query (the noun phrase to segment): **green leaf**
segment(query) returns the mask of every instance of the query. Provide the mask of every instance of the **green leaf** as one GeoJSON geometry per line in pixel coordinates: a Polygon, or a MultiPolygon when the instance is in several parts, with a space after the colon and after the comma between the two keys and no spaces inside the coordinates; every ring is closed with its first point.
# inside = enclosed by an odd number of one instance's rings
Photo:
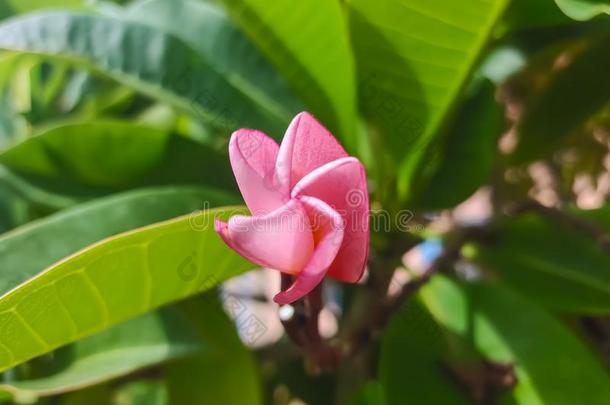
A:
{"type": "Polygon", "coordinates": [[[163,157],[169,137],[167,131],[120,121],[91,121],[86,123],[60,125],[39,133],[0,151],[0,163],[26,174],[47,177],[60,177],[64,179],[70,179],[97,186],[119,186],[131,183],[141,178],[159,164],[163,157]]]}
{"type": "Polygon", "coordinates": [[[416,188],[415,181],[424,181],[430,173],[426,173],[419,167],[433,168],[435,163],[434,149],[439,134],[457,102],[484,47],[492,35],[492,30],[507,4],[508,0],[495,0],[484,2],[477,0],[468,0],[457,2],[453,0],[442,0],[431,2],[427,0],[350,0],[349,5],[352,40],[354,44],[359,81],[361,107],[374,124],[381,130],[381,140],[384,152],[391,156],[392,161],[400,165],[399,184],[400,195],[406,198],[412,197],[416,188]]]}
{"type": "Polygon", "coordinates": [[[51,371],[43,376],[35,379],[16,381],[0,385],[0,390],[8,393],[16,399],[33,399],[77,390],[126,375],[140,369],[193,354],[204,349],[204,345],[187,320],[175,307],[168,307],[154,313],[149,313],[79,341],[56,351],[51,363],[51,371]]]}
{"type": "Polygon", "coordinates": [[[114,404],[119,405],[164,405],[168,404],[168,396],[167,387],[164,380],[139,380],[120,387],[114,395],[114,404]]]}
{"type": "Polygon", "coordinates": [[[25,13],[41,9],[58,8],[66,9],[67,8],[81,9],[85,8],[86,2],[85,0],[6,0],[12,9],[18,13],[25,13]]]}
{"type": "Polygon", "coordinates": [[[13,139],[26,132],[24,119],[16,112],[11,104],[10,98],[5,93],[4,95],[0,94],[0,148],[4,147],[12,141],[13,139]]]}
{"type": "MultiPolygon", "coordinates": [[[[99,121],[92,121],[88,124],[66,124],[66,132],[59,128],[47,131],[17,146],[18,150],[8,163],[12,166],[12,171],[0,165],[0,177],[25,196],[45,206],[67,207],[78,201],[86,200],[133,188],[180,184],[212,186],[233,192],[237,190],[226,153],[180,136],[168,136],[165,130],[119,121],[109,121],[98,126],[99,121]],[[90,159],[80,159],[81,154],[93,155],[90,159]],[[81,130],[93,130],[89,134],[77,133],[81,130]],[[144,150],[150,150],[150,154],[144,155],[144,150]],[[114,132],[104,132],[105,127],[114,132]],[[142,146],[141,151],[136,150],[138,145],[142,146]]],[[[0,162],[4,158],[0,151],[0,162]]]]}
{"type": "Polygon", "coordinates": [[[510,291],[490,283],[462,284],[436,275],[421,291],[421,295],[428,309],[437,321],[450,331],[460,335],[467,340],[483,355],[492,361],[502,363],[513,363],[518,381],[511,394],[515,403],[531,405],[541,404],[568,405],[583,403],[599,405],[605,404],[610,396],[610,377],[603,367],[584,344],[561,323],[540,308],[510,291]]]}
{"type": "Polygon", "coordinates": [[[355,388],[354,379],[360,377],[355,377],[351,372],[352,370],[339,371],[341,378],[345,381],[338,381],[338,375],[330,373],[324,373],[320,375],[311,375],[306,368],[302,358],[294,357],[289,357],[277,362],[277,365],[269,375],[265,375],[265,384],[268,386],[285,386],[291,397],[296,398],[308,404],[325,405],[332,405],[344,403],[353,396],[355,388]]]}
{"type": "MultiPolygon", "coordinates": [[[[610,257],[594,241],[570,226],[551,222],[536,215],[530,214],[507,223],[498,229],[497,235],[488,242],[477,246],[475,258],[521,293],[549,308],[560,311],[587,314],[610,314],[610,257]]],[[[595,214],[603,216],[609,226],[610,208],[606,207],[595,214]]]]}
{"type": "Polygon", "coordinates": [[[52,211],[67,208],[81,202],[80,199],[69,196],[55,194],[28,182],[25,178],[8,169],[4,166],[0,165],[0,184],[4,186],[20,197],[25,201],[41,207],[50,208],[52,211]]]}
{"type": "MultiPolygon", "coordinates": [[[[127,10],[126,18],[155,26],[177,36],[195,50],[216,71],[225,76],[228,82],[269,111],[273,111],[278,120],[287,126],[291,118],[303,109],[301,102],[297,101],[285,82],[275,69],[241,31],[237,29],[227,17],[222,9],[217,6],[194,0],[178,0],[174,1],[158,0],[144,0],[132,4],[127,10]]],[[[269,134],[279,138],[282,133],[269,134]]]]}
{"type": "MultiPolygon", "coordinates": [[[[94,405],[117,405],[113,400],[113,392],[110,384],[101,384],[76,391],[67,393],[61,396],[60,405],[79,405],[83,404],[94,405]]],[[[53,402],[51,400],[47,402],[53,402]]]]}
{"type": "Polygon", "coordinates": [[[541,28],[545,28],[565,25],[574,24],[575,22],[562,13],[560,9],[552,1],[546,0],[512,0],[502,20],[499,25],[499,34],[504,35],[519,31],[541,28]]]}
{"type": "Polygon", "coordinates": [[[555,0],[559,8],[569,17],[576,20],[583,21],[588,20],[601,14],[610,14],[610,2],[602,0],[555,0]]]}
{"type": "Polygon", "coordinates": [[[9,143],[18,138],[27,134],[27,122],[17,107],[19,96],[15,90],[24,81],[19,79],[22,75],[23,71],[30,68],[35,62],[31,58],[9,53],[2,53],[0,57],[0,148],[4,148],[9,143]]]}
{"type": "Polygon", "coordinates": [[[202,209],[234,202],[234,199],[221,193],[199,188],[179,187],[137,190],[99,199],[47,217],[17,229],[0,237],[0,267],[2,274],[0,278],[0,294],[4,294],[12,288],[25,281],[59,260],[84,248],[93,243],[120,233],[202,209]]]}
{"type": "Polygon", "coordinates": [[[610,40],[610,35],[606,34],[599,38],[587,39],[579,52],[569,54],[569,64],[556,72],[549,78],[549,83],[529,103],[518,126],[519,142],[514,158],[515,162],[524,162],[551,155],[570,136],[582,127],[610,101],[610,78],[603,74],[598,73],[610,70],[610,56],[607,51],[610,40]]]}
{"type": "Polygon", "coordinates": [[[5,369],[165,304],[209,289],[221,282],[254,267],[225,245],[215,233],[213,223],[215,217],[224,218],[245,211],[235,208],[220,208],[205,211],[122,234],[95,244],[46,269],[35,277],[16,287],[0,298],[0,371],[5,369]]]}
{"type": "Polygon", "coordinates": [[[284,117],[280,117],[234,86],[195,51],[175,36],[146,25],[113,17],[66,12],[39,12],[11,19],[0,25],[0,48],[20,52],[43,55],[68,61],[91,69],[151,97],[171,104],[214,125],[221,126],[250,126],[263,129],[273,133],[284,129],[284,117]]]}
{"type": "Polygon", "coordinates": [[[174,136],[170,140],[163,160],[158,167],[149,174],[143,184],[153,185],[194,184],[214,187],[233,192],[237,191],[235,180],[226,151],[220,152],[212,148],[178,136],[174,136]]]}
{"type": "Polygon", "coordinates": [[[420,303],[416,302],[411,302],[395,316],[383,336],[379,366],[379,377],[384,389],[386,399],[388,404],[399,404],[407,398],[414,403],[421,404],[465,404],[469,403],[442,364],[442,358],[447,349],[447,342],[440,327],[420,303]]]}
{"type": "Polygon", "coordinates": [[[0,20],[7,18],[13,15],[14,11],[11,5],[6,1],[2,2],[0,2],[0,20]]]}
{"type": "MultiPolygon", "coordinates": [[[[168,364],[166,368],[170,403],[181,404],[247,404],[258,405],[262,403],[261,381],[254,356],[241,342],[236,332],[236,326],[226,315],[216,296],[210,293],[182,303],[181,308],[195,326],[200,337],[211,348],[197,356],[168,364]]],[[[240,327],[249,328],[248,322],[243,322],[240,327]]]]}
{"type": "Polygon", "coordinates": [[[355,396],[350,400],[349,405],[386,405],[387,403],[384,388],[378,381],[370,381],[361,387],[355,396]]]}
{"type": "Polygon", "coordinates": [[[340,2],[323,0],[302,0],[297,3],[280,1],[271,3],[266,0],[223,0],[230,13],[257,46],[279,70],[303,100],[307,109],[315,115],[333,131],[335,135],[344,141],[349,149],[355,148],[356,103],[354,70],[346,23],[341,9],[340,2]]]}
{"type": "Polygon", "coordinates": [[[14,193],[11,189],[0,183],[0,234],[1,234],[17,226],[27,222],[28,214],[28,203],[14,193]]]}
{"type": "Polygon", "coordinates": [[[440,209],[454,206],[466,199],[489,180],[496,155],[497,141],[502,132],[504,125],[503,108],[495,101],[495,87],[490,83],[484,80],[477,88],[460,109],[455,122],[449,132],[447,142],[443,149],[444,157],[440,165],[421,194],[417,198],[417,204],[428,209],[440,209]]]}

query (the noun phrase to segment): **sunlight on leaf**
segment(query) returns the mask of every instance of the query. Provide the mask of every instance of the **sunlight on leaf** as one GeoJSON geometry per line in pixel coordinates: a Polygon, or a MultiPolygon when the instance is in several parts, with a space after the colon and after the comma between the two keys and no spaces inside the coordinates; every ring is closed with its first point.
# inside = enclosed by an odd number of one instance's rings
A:
{"type": "Polygon", "coordinates": [[[255,267],[229,249],[217,236],[213,228],[214,217],[226,218],[244,210],[234,207],[212,209],[126,233],[95,244],[56,264],[2,296],[0,302],[0,369],[7,368],[165,304],[212,288],[220,282],[255,267]]]}
{"type": "Polygon", "coordinates": [[[486,44],[490,40],[493,27],[509,1],[495,0],[487,2],[472,0],[461,1],[447,0],[431,2],[427,0],[352,0],[348,2],[352,40],[355,49],[360,95],[360,104],[365,113],[384,134],[381,140],[384,149],[379,154],[385,153],[400,167],[398,188],[404,198],[413,197],[417,182],[423,181],[438,160],[435,150],[439,145],[439,134],[459,99],[461,93],[486,44]]]}
{"type": "Polygon", "coordinates": [[[302,0],[296,3],[282,1],[270,2],[266,0],[223,0],[230,13],[248,35],[275,65],[302,98],[307,109],[315,115],[343,141],[348,149],[355,148],[356,101],[353,57],[350,48],[346,23],[339,2],[323,0],[302,0]]]}

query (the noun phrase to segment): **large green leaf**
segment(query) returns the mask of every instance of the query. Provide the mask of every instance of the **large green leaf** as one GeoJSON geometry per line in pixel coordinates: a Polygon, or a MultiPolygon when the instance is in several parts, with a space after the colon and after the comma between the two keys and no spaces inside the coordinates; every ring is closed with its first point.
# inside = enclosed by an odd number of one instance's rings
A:
{"type": "Polygon", "coordinates": [[[34,276],[41,271],[61,259],[105,238],[140,227],[192,212],[196,210],[236,202],[233,198],[211,190],[183,187],[168,187],[167,188],[136,190],[93,201],[28,224],[0,237],[0,294],[4,294],[17,285],[34,276]]]}
{"type": "Polygon", "coordinates": [[[349,43],[347,28],[339,2],[323,0],[302,0],[298,2],[255,0],[223,0],[229,11],[242,28],[256,44],[276,66],[304,101],[306,108],[314,114],[352,149],[355,147],[356,99],[353,60],[349,43]]]}
{"type": "Polygon", "coordinates": [[[72,391],[113,379],[143,368],[186,356],[205,349],[205,345],[186,318],[175,307],[169,307],[136,318],[57,350],[52,360],[49,371],[39,378],[13,381],[9,383],[0,384],[0,391],[22,401],[72,391]]]}
{"type": "MultiPolygon", "coordinates": [[[[570,226],[554,223],[533,214],[511,221],[498,229],[498,234],[487,243],[479,245],[476,250],[476,257],[487,267],[520,292],[548,307],[559,311],[589,314],[610,314],[610,257],[589,237],[570,226]]],[[[595,214],[602,216],[610,229],[610,208],[604,208],[595,214]]]]}
{"type": "Polygon", "coordinates": [[[26,174],[53,177],[60,177],[64,180],[73,179],[89,184],[101,186],[118,186],[131,183],[141,178],[159,164],[163,157],[170,134],[165,131],[121,121],[92,121],[87,123],[60,125],[31,137],[0,151],[0,163],[26,174]]]}
{"type": "Polygon", "coordinates": [[[399,404],[407,398],[414,404],[468,404],[466,398],[452,379],[442,362],[443,355],[447,352],[447,342],[440,327],[435,322],[419,302],[410,302],[408,306],[400,311],[384,333],[379,368],[379,378],[384,388],[387,404],[399,404]]]}
{"type": "Polygon", "coordinates": [[[459,335],[470,342],[483,355],[493,362],[513,363],[518,381],[511,394],[515,403],[531,405],[541,404],[568,405],[583,403],[599,405],[606,404],[610,394],[610,377],[603,367],[586,346],[561,323],[540,308],[510,291],[490,283],[461,284],[437,275],[421,292],[425,304],[436,320],[450,331],[459,335]]]}
{"type": "Polygon", "coordinates": [[[165,304],[209,289],[218,283],[253,267],[225,245],[215,233],[213,223],[215,217],[223,218],[244,211],[236,208],[218,208],[179,218],[119,235],[95,244],[52,266],[0,297],[0,369],[7,368],[165,304]]]}
{"type": "Polygon", "coordinates": [[[168,136],[166,131],[120,121],[92,121],[87,124],[69,124],[43,132],[6,151],[7,159],[0,151],[0,160],[11,166],[11,171],[0,165],[0,179],[4,179],[23,194],[47,205],[63,207],[71,205],[71,201],[85,200],[132,188],[178,184],[212,186],[231,191],[237,191],[226,153],[180,136],[168,136]]]}
{"type": "Polygon", "coordinates": [[[587,38],[578,52],[571,52],[569,65],[553,73],[547,85],[529,102],[522,118],[518,125],[519,143],[515,155],[516,161],[521,162],[549,156],[571,135],[584,125],[610,101],[610,77],[602,72],[607,72],[610,68],[610,53],[606,51],[610,42],[610,35],[606,34],[601,37],[587,38]]]}
{"type": "MultiPolygon", "coordinates": [[[[261,105],[265,105],[267,110],[274,111],[279,120],[287,125],[290,119],[304,108],[297,101],[285,82],[275,69],[241,31],[237,29],[218,6],[195,0],[144,0],[132,4],[127,10],[126,18],[156,26],[177,36],[195,50],[214,69],[225,76],[228,82],[261,105]]],[[[278,137],[283,134],[277,133],[272,135],[278,137]]]]}
{"type": "Polygon", "coordinates": [[[425,165],[426,169],[433,169],[436,157],[434,151],[439,133],[457,102],[485,45],[492,35],[492,30],[508,1],[504,0],[481,1],[477,0],[465,0],[458,2],[451,0],[350,0],[349,4],[351,28],[360,85],[360,103],[365,113],[382,132],[381,141],[387,154],[391,156],[391,160],[401,165],[399,176],[399,191],[403,197],[413,196],[416,180],[423,181],[429,173],[420,170],[420,165],[425,165]]]}
{"type": "Polygon", "coordinates": [[[495,100],[495,88],[491,83],[484,81],[475,89],[460,109],[458,117],[448,134],[447,142],[443,149],[444,159],[422,191],[416,198],[417,204],[428,209],[440,209],[454,206],[466,199],[490,179],[497,147],[497,141],[502,132],[504,125],[504,120],[502,108],[495,100]]]}
{"type": "Polygon", "coordinates": [[[175,135],[170,140],[163,160],[146,178],[142,183],[151,185],[194,184],[214,187],[233,192],[238,191],[226,151],[219,152],[215,149],[175,135]]]}
{"type": "MultiPolygon", "coordinates": [[[[211,294],[206,294],[181,304],[181,308],[194,325],[200,337],[209,349],[197,355],[166,366],[170,402],[177,404],[247,404],[257,405],[262,404],[262,395],[259,374],[254,356],[241,342],[236,332],[236,326],[226,315],[217,298],[211,294]]],[[[248,328],[252,326],[248,321],[249,317],[240,323],[240,328],[248,328]]],[[[238,301],[234,305],[242,305],[238,301]]]]}
{"type": "Polygon", "coordinates": [[[254,126],[273,133],[284,129],[285,116],[278,117],[275,110],[269,110],[266,105],[237,88],[196,52],[175,36],[146,25],[113,17],[83,14],[72,12],[49,12],[36,13],[11,19],[0,25],[0,48],[9,50],[43,55],[67,60],[90,68],[149,96],[169,103],[212,124],[220,126],[254,126]]]}
{"type": "Polygon", "coordinates": [[[571,18],[582,21],[588,20],[601,14],[610,14],[610,2],[602,0],[555,0],[560,9],[571,18]]]}

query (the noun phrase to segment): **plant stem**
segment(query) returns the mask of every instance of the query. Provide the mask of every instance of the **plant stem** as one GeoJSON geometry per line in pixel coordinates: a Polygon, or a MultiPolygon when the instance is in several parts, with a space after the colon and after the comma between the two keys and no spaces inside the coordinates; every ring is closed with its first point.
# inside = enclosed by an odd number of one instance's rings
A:
{"type": "Polygon", "coordinates": [[[373,297],[372,304],[374,305],[371,316],[363,319],[361,323],[357,325],[347,334],[346,338],[348,342],[348,354],[352,355],[356,354],[365,348],[387,325],[392,317],[415,292],[429,281],[433,275],[440,271],[441,269],[455,261],[459,256],[460,251],[464,244],[480,232],[480,228],[466,228],[457,230],[453,236],[448,239],[442,254],[434,260],[422,274],[422,275],[404,284],[398,294],[392,298],[385,297],[386,288],[382,297],[373,297]]]}
{"type": "MultiPolygon", "coordinates": [[[[322,294],[322,284],[320,284],[310,293],[304,298],[293,303],[294,313],[290,319],[281,321],[287,334],[294,343],[304,351],[307,360],[306,365],[307,370],[312,374],[319,374],[322,370],[334,369],[339,365],[340,355],[338,347],[328,346],[319,333],[319,315],[323,307],[322,294]]],[[[288,288],[293,281],[292,276],[282,274],[282,290],[288,288]]]]}

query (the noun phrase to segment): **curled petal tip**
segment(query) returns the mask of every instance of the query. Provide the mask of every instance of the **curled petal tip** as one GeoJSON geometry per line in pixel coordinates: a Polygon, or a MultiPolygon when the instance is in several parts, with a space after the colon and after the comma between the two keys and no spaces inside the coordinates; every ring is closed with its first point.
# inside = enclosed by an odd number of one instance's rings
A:
{"type": "Polygon", "coordinates": [[[280,292],[273,297],[273,301],[279,305],[284,305],[292,303],[292,302],[296,301],[296,299],[292,300],[290,300],[289,296],[288,298],[284,292],[280,292]]]}
{"type": "Polygon", "coordinates": [[[220,233],[222,230],[226,229],[227,225],[226,223],[220,220],[215,218],[214,223],[214,227],[216,232],[220,233]]]}
{"type": "Polygon", "coordinates": [[[215,218],[214,223],[214,228],[216,232],[222,239],[225,243],[231,247],[233,247],[233,245],[231,241],[230,240],[228,233],[228,224],[225,222],[215,218]]]}
{"type": "Polygon", "coordinates": [[[315,120],[315,117],[310,113],[306,111],[300,111],[293,119],[293,121],[298,121],[302,119],[306,119],[311,120],[311,119],[315,120]]]}

